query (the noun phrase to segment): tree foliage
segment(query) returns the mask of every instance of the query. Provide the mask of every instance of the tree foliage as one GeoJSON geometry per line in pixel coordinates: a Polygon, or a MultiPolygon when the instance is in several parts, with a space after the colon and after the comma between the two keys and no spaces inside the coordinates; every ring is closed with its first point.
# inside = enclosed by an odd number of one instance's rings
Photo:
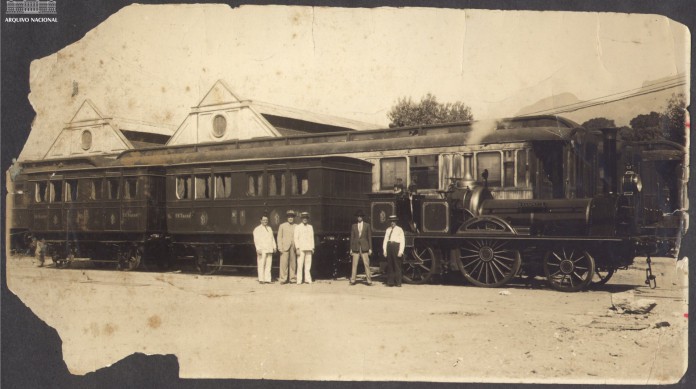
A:
{"type": "Polygon", "coordinates": [[[662,115],[657,112],[653,111],[648,114],[640,114],[629,121],[630,127],[625,127],[620,130],[622,138],[626,140],[639,141],[646,141],[664,138],[661,124],[662,122],[662,115]]]}
{"type": "Polygon", "coordinates": [[[615,127],[616,126],[614,121],[603,117],[593,118],[588,120],[580,125],[584,128],[590,130],[595,130],[605,128],[615,127]]]}
{"type": "Polygon", "coordinates": [[[685,132],[686,120],[686,99],[683,93],[673,94],[669,100],[668,99],[667,107],[663,114],[663,120],[665,137],[669,140],[683,144],[685,144],[686,131],[685,132]]]}
{"type": "Polygon", "coordinates": [[[462,102],[458,101],[454,103],[439,103],[434,95],[429,93],[421,98],[420,102],[413,102],[411,97],[407,97],[399,98],[397,102],[386,115],[390,121],[389,127],[398,127],[424,125],[442,123],[469,121],[473,120],[473,116],[470,108],[462,102]]]}

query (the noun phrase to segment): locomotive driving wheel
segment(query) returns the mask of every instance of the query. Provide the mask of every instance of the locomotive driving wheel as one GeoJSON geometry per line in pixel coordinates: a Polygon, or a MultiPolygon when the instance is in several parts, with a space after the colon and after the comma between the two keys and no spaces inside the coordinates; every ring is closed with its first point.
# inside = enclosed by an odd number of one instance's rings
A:
{"type": "Polygon", "coordinates": [[[478,239],[474,240],[466,240],[460,248],[460,254],[459,261],[460,269],[464,277],[471,283],[477,286],[484,287],[498,287],[504,285],[518,273],[521,263],[521,256],[519,250],[507,247],[508,242],[499,240],[487,239],[478,239]]]}
{"type": "Polygon", "coordinates": [[[210,275],[214,274],[222,269],[223,263],[223,259],[222,250],[217,249],[215,250],[200,250],[196,255],[196,265],[197,269],[201,275],[210,275]]]}
{"type": "Polygon", "coordinates": [[[574,292],[584,289],[592,281],[595,270],[595,263],[593,257],[586,251],[562,247],[551,250],[547,252],[544,260],[544,269],[547,280],[553,289],[565,292],[574,292]]]}
{"type": "Polygon", "coordinates": [[[609,267],[610,268],[604,267],[596,267],[594,276],[591,283],[592,286],[598,286],[606,284],[608,282],[615,272],[615,268],[609,267]]]}
{"type": "Polygon", "coordinates": [[[431,280],[435,270],[438,252],[430,245],[416,242],[413,247],[406,250],[402,266],[402,278],[405,283],[412,284],[424,284],[431,280]]]}

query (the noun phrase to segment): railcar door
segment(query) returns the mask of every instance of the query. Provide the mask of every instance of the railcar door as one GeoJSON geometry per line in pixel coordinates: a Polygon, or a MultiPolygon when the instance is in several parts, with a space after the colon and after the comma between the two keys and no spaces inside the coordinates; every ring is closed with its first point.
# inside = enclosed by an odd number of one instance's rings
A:
{"type": "Polygon", "coordinates": [[[121,231],[121,196],[122,178],[120,172],[107,172],[104,181],[103,188],[103,197],[104,217],[103,221],[104,231],[121,231]]]}
{"type": "Polygon", "coordinates": [[[62,176],[54,175],[48,182],[48,201],[47,206],[48,226],[47,230],[53,232],[60,232],[66,227],[64,223],[63,207],[64,193],[63,186],[64,184],[62,176]]]}

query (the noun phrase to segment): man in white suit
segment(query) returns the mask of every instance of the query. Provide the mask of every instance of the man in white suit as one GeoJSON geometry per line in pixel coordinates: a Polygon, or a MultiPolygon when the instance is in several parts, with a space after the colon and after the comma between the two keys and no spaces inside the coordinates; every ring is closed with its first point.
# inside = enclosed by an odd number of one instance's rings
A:
{"type": "Polygon", "coordinates": [[[302,212],[301,215],[302,222],[294,228],[294,242],[297,253],[297,283],[298,285],[303,283],[303,268],[304,270],[304,283],[311,284],[312,280],[310,272],[312,261],[312,256],[315,248],[313,227],[308,223],[309,215],[307,212],[302,212]]]}
{"type": "Polygon", "coordinates": [[[259,283],[262,284],[269,284],[272,282],[271,275],[272,256],[277,250],[275,238],[272,229],[268,225],[269,218],[264,214],[260,220],[260,225],[254,229],[253,234],[257,255],[257,267],[259,283]]]}

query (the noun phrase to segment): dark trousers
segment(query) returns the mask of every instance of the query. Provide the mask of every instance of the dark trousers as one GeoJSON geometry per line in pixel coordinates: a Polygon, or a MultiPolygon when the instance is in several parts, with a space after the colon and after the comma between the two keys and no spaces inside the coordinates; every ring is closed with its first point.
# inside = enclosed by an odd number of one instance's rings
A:
{"type": "Polygon", "coordinates": [[[398,257],[399,243],[395,242],[387,242],[387,251],[386,255],[387,261],[387,285],[395,285],[400,286],[402,278],[402,265],[403,257],[398,257]]]}

